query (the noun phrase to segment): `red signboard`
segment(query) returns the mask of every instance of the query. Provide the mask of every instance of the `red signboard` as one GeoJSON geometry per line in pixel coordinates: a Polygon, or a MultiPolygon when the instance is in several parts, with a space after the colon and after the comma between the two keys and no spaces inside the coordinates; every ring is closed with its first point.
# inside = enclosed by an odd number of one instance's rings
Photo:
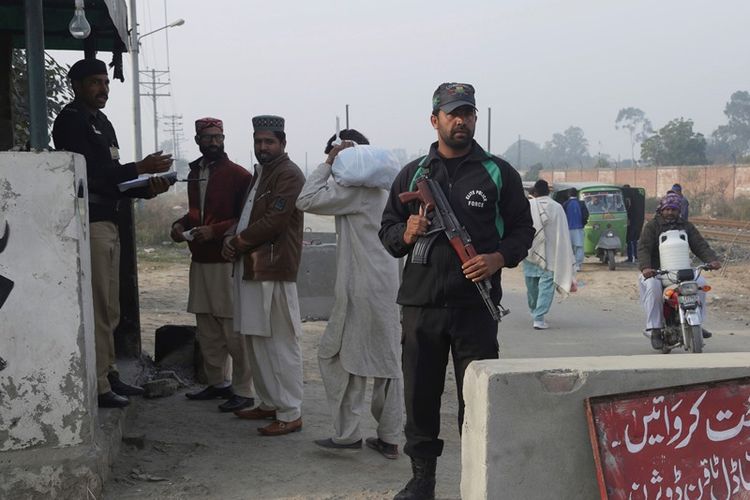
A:
{"type": "Polygon", "coordinates": [[[643,392],[590,398],[586,401],[589,428],[598,474],[601,499],[647,500],[664,499],[677,500],[750,499],[750,377],[711,383],[661,389],[643,392]]]}

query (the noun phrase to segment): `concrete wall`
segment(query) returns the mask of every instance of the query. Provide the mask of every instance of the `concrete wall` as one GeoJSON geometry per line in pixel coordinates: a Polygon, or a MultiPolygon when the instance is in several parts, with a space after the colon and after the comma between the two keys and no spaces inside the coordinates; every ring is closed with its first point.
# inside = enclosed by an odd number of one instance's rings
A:
{"type": "Polygon", "coordinates": [[[606,169],[582,169],[542,171],[539,176],[551,182],[576,182],[589,181],[630,185],[645,188],[648,197],[663,196],[674,183],[680,183],[687,198],[704,193],[730,200],[740,196],[750,196],[750,166],[709,165],[707,166],[676,166],[606,169]]]}
{"type": "Polygon", "coordinates": [[[86,198],[79,198],[77,194],[86,195],[85,165],[82,156],[66,153],[0,153],[0,237],[7,222],[10,229],[6,247],[0,254],[0,275],[13,282],[13,288],[0,310],[0,356],[7,365],[0,372],[0,453],[0,497],[13,491],[13,497],[26,498],[27,490],[54,497],[59,486],[66,482],[66,472],[76,468],[78,475],[90,481],[91,469],[81,465],[80,457],[89,457],[94,446],[94,435],[97,413],[89,248],[86,198]]]}
{"type": "Polygon", "coordinates": [[[470,365],[464,378],[464,394],[466,410],[462,436],[462,468],[461,491],[463,499],[493,499],[574,500],[599,498],[595,468],[584,406],[585,398],[748,376],[750,372],[750,353],[684,354],[637,356],[572,358],[510,359],[474,362],[470,365]]]}

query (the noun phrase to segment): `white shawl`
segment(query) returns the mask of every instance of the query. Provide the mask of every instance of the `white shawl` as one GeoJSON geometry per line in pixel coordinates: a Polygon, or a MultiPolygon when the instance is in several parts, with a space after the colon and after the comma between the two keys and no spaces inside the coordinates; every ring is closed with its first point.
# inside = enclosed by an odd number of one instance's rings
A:
{"type": "Polygon", "coordinates": [[[566,216],[563,207],[548,196],[529,199],[530,209],[536,234],[526,260],[542,268],[553,272],[555,287],[558,293],[567,296],[570,292],[574,276],[575,259],[572,250],[566,216]]]}

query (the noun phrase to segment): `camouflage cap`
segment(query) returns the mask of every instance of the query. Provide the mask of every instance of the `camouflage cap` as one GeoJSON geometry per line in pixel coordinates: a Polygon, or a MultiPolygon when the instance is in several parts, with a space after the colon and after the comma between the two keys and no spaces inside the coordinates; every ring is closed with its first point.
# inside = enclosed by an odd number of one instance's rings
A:
{"type": "Polygon", "coordinates": [[[473,86],[469,84],[451,82],[449,83],[442,83],[434,92],[432,101],[432,105],[433,112],[440,110],[449,113],[461,106],[468,105],[476,109],[475,94],[475,90],[473,86]]]}

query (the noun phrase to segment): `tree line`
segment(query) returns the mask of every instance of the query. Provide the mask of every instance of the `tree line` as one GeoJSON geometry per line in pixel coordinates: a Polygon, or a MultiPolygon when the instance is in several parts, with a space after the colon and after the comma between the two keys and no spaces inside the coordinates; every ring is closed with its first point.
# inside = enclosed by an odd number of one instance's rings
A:
{"type": "MultiPolygon", "coordinates": [[[[693,130],[694,121],[681,117],[673,119],[656,131],[645,112],[638,108],[628,107],[619,110],[614,123],[615,128],[628,133],[631,146],[631,159],[620,162],[622,166],[696,165],[750,163],[750,93],[746,91],[735,91],[723,110],[728,122],[718,127],[708,138],[693,130]]],[[[529,169],[528,177],[535,180],[541,168],[605,168],[611,166],[613,158],[600,152],[592,157],[589,151],[589,144],[581,127],[571,126],[561,133],[556,133],[542,146],[530,141],[520,139],[509,146],[502,156],[519,168],[529,169]]]]}

